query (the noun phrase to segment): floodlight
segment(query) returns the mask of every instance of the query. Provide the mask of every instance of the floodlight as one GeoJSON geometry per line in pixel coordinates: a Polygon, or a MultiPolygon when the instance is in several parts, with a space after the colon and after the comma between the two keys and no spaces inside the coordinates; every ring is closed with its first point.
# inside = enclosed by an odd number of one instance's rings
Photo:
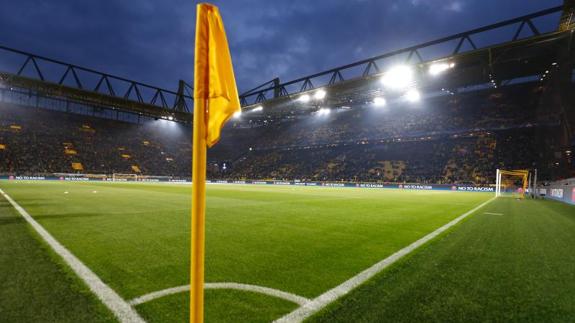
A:
{"type": "Polygon", "coordinates": [[[381,97],[375,97],[373,100],[373,105],[377,107],[381,107],[386,105],[386,101],[385,98],[381,97]]]}
{"type": "Polygon", "coordinates": [[[412,68],[408,66],[403,65],[399,65],[393,67],[385,73],[381,79],[381,82],[387,87],[391,89],[398,90],[404,89],[410,86],[414,81],[414,72],[412,68]]]}
{"type": "Polygon", "coordinates": [[[168,120],[171,121],[173,121],[174,117],[173,119],[173,116],[168,116],[168,120]]]}
{"type": "Polygon", "coordinates": [[[429,66],[429,74],[433,76],[436,76],[454,67],[456,65],[453,63],[434,63],[429,66]]]}
{"type": "Polygon", "coordinates": [[[259,105],[261,106],[258,106],[253,109],[251,110],[255,112],[261,111],[263,110],[263,106],[259,105]]]}
{"type": "Polygon", "coordinates": [[[307,94],[305,94],[301,96],[298,99],[298,101],[305,103],[310,101],[310,96],[307,94]]]}
{"type": "Polygon", "coordinates": [[[239,111],[238,111],[233,114],[233,118],[236,119],[238,119],[241,115],[242,113],[240,109],[239,111]]]}
{"type": "Polygon", "coordinates": [[[321,90],[316,91],[314,95],[314,99],[319,100],[320,100],[324,99],[326,95],[326,91],[319,89],[321,90]]]}
{"type": "Polygon", "coordinates": [[[420,92],[415,89],[411,89],[405,94],[405,98],[410,102],[416,102],[420,101],[421,97],[420,92]]]}

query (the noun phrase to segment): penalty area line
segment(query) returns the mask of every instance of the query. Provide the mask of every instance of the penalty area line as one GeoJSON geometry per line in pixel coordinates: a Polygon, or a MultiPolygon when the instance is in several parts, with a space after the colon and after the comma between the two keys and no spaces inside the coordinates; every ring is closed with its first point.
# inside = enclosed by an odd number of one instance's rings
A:
{"type": "Polygon", "coordinates": [[[313,315],[327,306],[331,303],[343,296],[367,281],[383,270],[403,257],[434,238],[443,232],[454,226],[465,218],[474,213],[495,199],[494,197],[477,206],[437,229],[386,258],[377,263],[353,277],[313,299],[309,302],[273,322],[279,323],[296,322],[301,322],[313,315]]]}
{"type": "Polygon", "coordinates": [[[145,321],[129,304],[110,287],[106,284],[91,270],[66,248],[59,242],[24,209],[8,195],[4,191],[0,189],[0,193],[18,212],[32,227],[50,247],[54,252],[60,256],[73,271],[117,318],[120,321],[126,323],[141,323],[145,321]]]}

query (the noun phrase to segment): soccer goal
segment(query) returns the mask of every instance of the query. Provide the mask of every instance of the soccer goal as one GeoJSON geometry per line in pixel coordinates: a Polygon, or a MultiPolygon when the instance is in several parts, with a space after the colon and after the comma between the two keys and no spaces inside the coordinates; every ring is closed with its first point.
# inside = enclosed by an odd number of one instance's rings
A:
{"type": "Polygon", "coordinates": [[[129,174],[113,173],[112,176],[112,181],[117,182],[137,181],[138,181],[138,175],[136,174],[129,174]]]}
{"type": "Polygon", "coordinates": [[[524,198],[528,188],[529,174],[529,170],[514,170],[510,171],[497,169],[496,176],[496,197],[503,197],[524,198]]]}

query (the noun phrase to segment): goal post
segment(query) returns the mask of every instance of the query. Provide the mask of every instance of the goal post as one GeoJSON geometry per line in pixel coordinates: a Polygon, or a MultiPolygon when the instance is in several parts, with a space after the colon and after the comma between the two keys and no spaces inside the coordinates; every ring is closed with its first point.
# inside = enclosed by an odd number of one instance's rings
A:
{"type": "Polygon", "coordinates": [[[496,187],[495,191],[496,197],[500,197],[505,196],[519,198],[523,199],[524,198],[529,184],[530,174],[528,170],[505,170],[497,169],[496,174],[496,187]]]}
{"type": "Polygon", "coordinates": [[[136,174],[129,174],[113,173],[112,176],[112,181],[117,182],[138,181],[138,175],[136,174]]]}

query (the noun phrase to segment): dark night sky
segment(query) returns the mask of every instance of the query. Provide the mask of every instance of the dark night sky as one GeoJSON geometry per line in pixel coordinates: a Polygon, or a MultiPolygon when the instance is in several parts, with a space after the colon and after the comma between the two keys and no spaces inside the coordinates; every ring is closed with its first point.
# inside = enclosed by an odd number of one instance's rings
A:
{"type": "MultiPolygon", "coordinates": [[[[554,6],[562,4],[560,0],[332,0],[218,0],[213,2],[220,7],[226,27],[240,90],[245,90],[278,76],[284,81],[410,45],[554,6]]],[[[0,44],[175,90],[179,79],[191,81],[193,74],[193,49],[196,1],[168,0],[67,0],[0,0],[0,44]]],[[[5,62],[0,62],[0,69],[14,69],[5,62]]]]}

